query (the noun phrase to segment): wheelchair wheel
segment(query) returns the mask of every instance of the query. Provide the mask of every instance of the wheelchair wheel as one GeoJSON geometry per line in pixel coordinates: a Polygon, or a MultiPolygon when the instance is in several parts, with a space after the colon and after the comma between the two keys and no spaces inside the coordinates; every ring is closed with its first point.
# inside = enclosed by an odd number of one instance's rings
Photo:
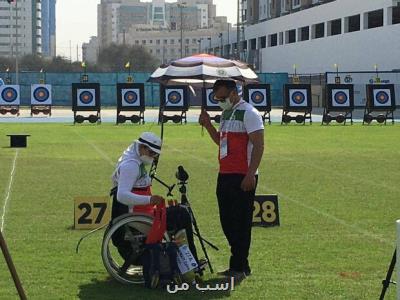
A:
{"type": "MultiPolygon", "coordinates": [[[[116,280],[124,284],[140,284],[144,283],[142,267],[139,263],[138,265],[136,258],[139,258],[143,252],[146,238],[151,228],[153,221],[152,217],[146,215],[132,214],[126,214],[117,218],[109,225],[104,234],[101,251],[103,263],[108,273],[116,280]],[[113,244],[112,237],[115,232],[122,227],[125,229],[124,240],[129,242],[132,250],[132,263],[127,266],[124,260],[119,253],[117,248],[113,244]]],[[[165,233],[164,240],[169,241],[168,233],[165,233]]]]}

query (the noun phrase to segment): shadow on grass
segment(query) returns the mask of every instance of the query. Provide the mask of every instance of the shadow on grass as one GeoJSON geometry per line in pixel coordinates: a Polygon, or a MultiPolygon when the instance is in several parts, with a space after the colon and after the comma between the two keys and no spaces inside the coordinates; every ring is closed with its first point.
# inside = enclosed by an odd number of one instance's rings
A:
{"type": "MultiPolygon", "coordinates": [[[[148,300],[152,299],[156,300],[165,299],[218,299],[230,297],[231,291],[208,291],[202,292],[196,289],[196,287],[192,287],[187,291],[179,291],[175,294],[171,294],[165,289],[159,289],[153,290],[146,288],[142,284],[136,285],[123,285],[112,279],[101,281],[93,278],[90,283],[84,284],[79,287],[78,299],[144,299],[148,300]]],[[[203,287],[208,285],[213,286],[227,282],[227,279],[213,278],[203,282],[201,285],[203,287]]]]}

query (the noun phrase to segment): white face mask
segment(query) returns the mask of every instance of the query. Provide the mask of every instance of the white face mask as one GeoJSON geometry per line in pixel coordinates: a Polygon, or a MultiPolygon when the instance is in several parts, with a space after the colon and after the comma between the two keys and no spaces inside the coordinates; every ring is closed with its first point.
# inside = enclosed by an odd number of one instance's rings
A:
{"type": "Polygon", "coordinates": [[[231,102],[229,97],[224,99],[226,100],[223,102],[219,101],[218,104],[221,108],[223,110],[231,110],[233,106],[233,104],[231,102]]]}
{"type": "Polygon", "coordinates": [[[151,165],[153,162],[154,160],[155,159],[146,155],[141,155],[140,158],[143,163],[143,164],[147,165],[151,165]]]}

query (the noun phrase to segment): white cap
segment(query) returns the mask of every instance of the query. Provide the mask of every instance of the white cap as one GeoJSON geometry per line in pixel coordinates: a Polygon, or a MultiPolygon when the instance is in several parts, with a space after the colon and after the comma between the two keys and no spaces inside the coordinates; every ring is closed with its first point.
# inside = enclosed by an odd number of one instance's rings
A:
{"type": "Polygon", "coordinates": [[[146,146],[156,153],[160,154],[161,152],[162,141],[161,140],[158,136],[151,132],[143,132],[137,141],[138,143],[146,146]]]}

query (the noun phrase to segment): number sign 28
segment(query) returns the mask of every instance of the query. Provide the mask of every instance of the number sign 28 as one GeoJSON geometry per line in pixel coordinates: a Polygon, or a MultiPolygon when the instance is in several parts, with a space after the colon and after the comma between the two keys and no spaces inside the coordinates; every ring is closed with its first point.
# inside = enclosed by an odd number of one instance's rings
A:
{"type": "Polygon", "coordinates": [[[74,225],[75,229],[94,229],[99,227],[109,222],[111,214],[109,201],[109,197],[76,197],[75,200],[74,221],[74,225]]]}
{"type": "Polygon", "coordinates": [[[255,197],[253,215],[253,226],[271,227],[280,225],[279,212],[278,199],[278,195],[259,195],[255,197]]]}

